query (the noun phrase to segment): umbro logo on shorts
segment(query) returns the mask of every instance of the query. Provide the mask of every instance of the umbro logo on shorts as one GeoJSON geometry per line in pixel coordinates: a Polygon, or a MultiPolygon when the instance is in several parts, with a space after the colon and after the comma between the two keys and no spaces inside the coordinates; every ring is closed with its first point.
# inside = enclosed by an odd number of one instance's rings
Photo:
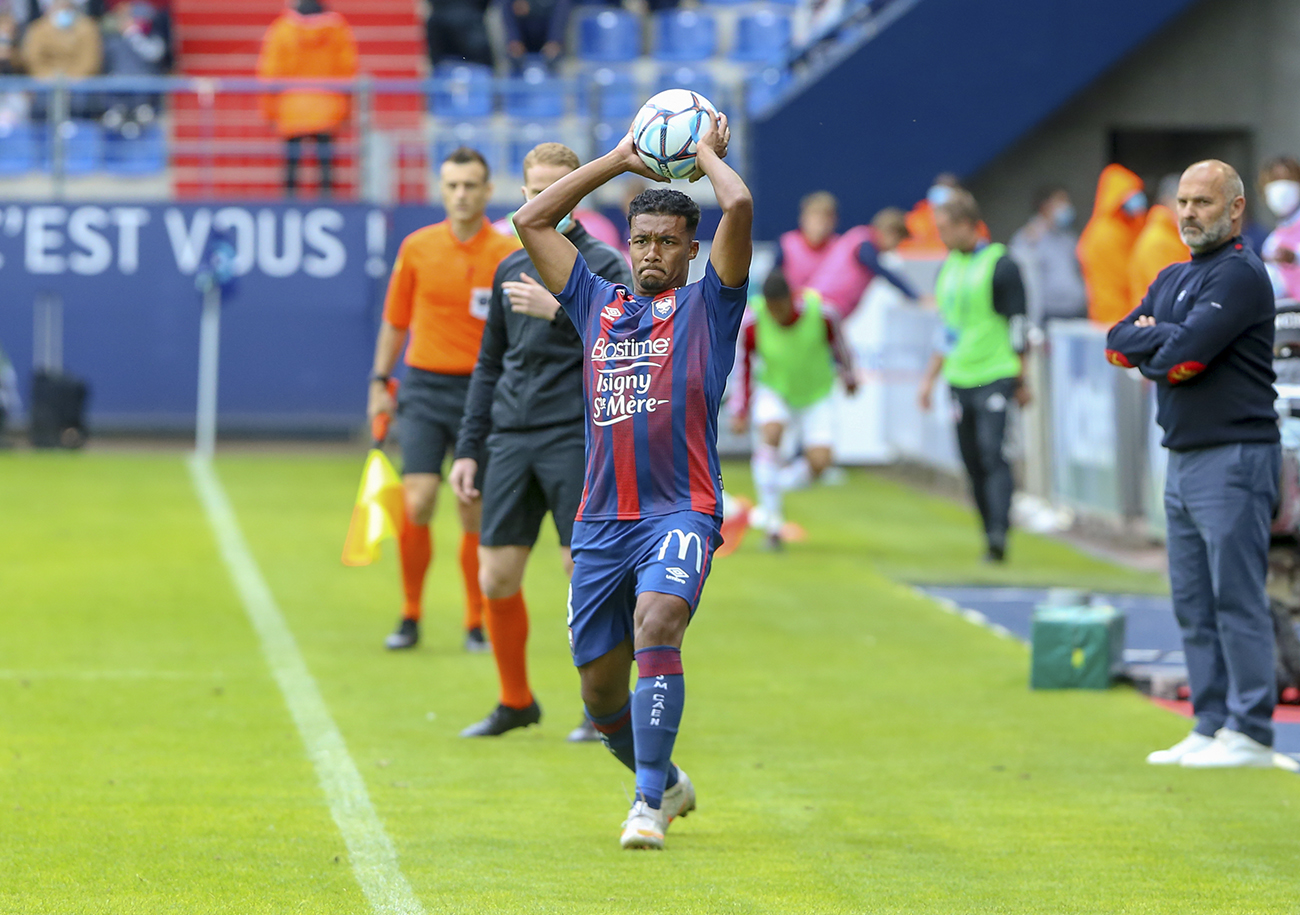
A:
{"type": "Polygon", "coordinates": [[[684,584],[688,582],[689,578],[689,573],[682,569],[675,567],[670,567],[666,569],[666,579],[672,581],[677,584],[684,584]]]}

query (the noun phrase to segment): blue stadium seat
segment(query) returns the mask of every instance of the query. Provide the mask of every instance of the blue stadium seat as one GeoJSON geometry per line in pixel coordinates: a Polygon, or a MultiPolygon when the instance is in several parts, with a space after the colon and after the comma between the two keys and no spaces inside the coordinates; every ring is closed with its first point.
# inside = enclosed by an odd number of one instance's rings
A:
{"type": "Polygon", "coordinates": [[[763,10],[753,14],[741,16],[736,23],[735,43],[730,56],[734,60],[744,62],[759,62],[772,63],[783,62],[789,53],[791,37],[791,23],[789,17],[769,10],[763,10]]]}
{"type": "Polygon", "coordinates": [[[593,128],[593,141],[592,158],[599,157],[613,150],[628,132],[628,125],[621,122],[597,122],[593,128]]]}
{"type": "Polygon", "coordinates": [[[27,173],[36,169],[40,161],[40,139],[31,124],[19,123],[0,127],[0,175],[15,175],[27,173]]]}
{"type": "Polygon", "coordinates": [[[435,69],[433,76],[436,81],[449,81],[448,85],[440,86],[432,92],[430,101],[431,109],[435,115],[448,118],[473,118],[490,116],[493,109],[492,86],[493,70],[485,65],[468,63],[441,65],[435,69]]]}
{"type": "MultiPolygon", "coordinates": [[[[68,120],[58,127],[63,138],[64,173],[71,175],[85,174],[97,171],[102,167],[104,142],[102,130],[98,122],[86,120],[68,120]]],[[[53,139],[47,127],[43,152],[43,167],[48,170],[53,168],[53,139]]]]}
{"type": "Polygon", "coordinates": [[[467,146],[480,152],[488,162],[490,170],[494,173],[500,171],[503,165],[503,151],[501,142],[496,138],[487,122],[464,121],[457,123],[441,123],[434,126],[434,139],[431,151],[431,165],[436,173],[442,162],[458,147],[467,146]]]}
{"type": "Polygon", "coordinates": [[[506,152],[505,171],[510,176],[522,176],[523,168],[523,159],[532,148],[542,142],[554,142],[567,143],[560,124],[556,122],[533,122],[520,124],[512,128],[506,152]]]}
{"type": "Polygon", "coordinates": [[[757,114],[779,96],[792,81],[789,71],[775,67],[768,67],[752,75],[746,82],[746,109],[751,116],[757,114]]]}
{"type": "Polygon", "coordinates": [[[619,9],[604,9],[597,13],[583,17],[579,24],[577,56],[582,60],[605,62],[630,61],[641,55],[641,28],[639,19],[632,13],[619,9]]]}
{"type": "Polygon", "coordinates": [[[551,77],[545,65],[538,61],[531,61],[522,70],[519,76],[511,80],[505,95],[505,112],[513,117],[528,119],[548,119],[563,116],[565,107],[565,95],[562,83],[551,77]]]}
{"type": "Polygon", "coordinates": [[[162,130],[156,125],[150,125],[142,128],[139,137],[127,138],[118,133],[111,133],[104,138],[104,169],[111,173],[121,175],[139,175],[156,174],[165,170],[167,165],[167,154],[165,138],[162,130]]]}
{"type": "Polygon", "coordinates": [[[692,90],[703,95],[715,104],[719,104],[716,94],[716,86],[712,74],[700,65],[691,66],[683,65],[675,67],[666,67],[660,73],[656,92],[672,88],[682,88],[692,90]]]}
{"type": "Polygon", "coordinates": [[[717,23],[713,15],[693,10],[672,9],[659,12],[655,17],[653,58],[663,61],[693,62],[710,59],[717,51],[717,23]]]}
{"type": "Polygon", "coordinates": [[[588,71],[580,76],[580,91],[579,95],[580,113],[585,114],[593,113],[600,119],[618,120],[626,118],[630,121],[644,100],[641,96],[632,73],[626,69],[603,66],[588,71]]]}

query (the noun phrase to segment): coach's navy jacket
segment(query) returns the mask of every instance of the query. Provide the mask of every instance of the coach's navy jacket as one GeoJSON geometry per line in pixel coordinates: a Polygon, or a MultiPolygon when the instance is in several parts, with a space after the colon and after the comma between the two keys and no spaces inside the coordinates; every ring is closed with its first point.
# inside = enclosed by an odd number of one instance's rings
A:
{"type": "Polygon", "coordinates": [[[1106,357],[1115,365],[1138,368],[1144,376],[1157,382],[1158,422],[1164,431],[1163,444],[1172,450],[1183,451],[1234,443],[1270,443],[1280,441],[1275,404],[1273,359],[1275,303],[1271,285],[1260,258],[1238,236],[1211,252],[1194,255],[1190,261],[1165,268],[1152,283],[1141,305],[1109,331],[1106,357]],[[1157,322],[1154,327],[1137,327],[1134,322],[1141,315],[1153,315],[1157,322]]]}
{"type": "MultiPolygon", "coordinates": [[[[497,268],[478,360],[473,371],[455,451],[456,458],[471,457],[483,464],[487,436],[494,431],[521,431],[580,421],[585,416],[582,388],[583,350],[581,339],[566,313],[561,309],[552,322],[512,312],[502,287],[504,281],[519,281],[523,273],[541,281],[526,251],[520,249],[507,256],[497,268]]],[[[621,252],[594,238],[576,220],[565,234],[597,275],[632,288],[631,272],[621,252]]]]}

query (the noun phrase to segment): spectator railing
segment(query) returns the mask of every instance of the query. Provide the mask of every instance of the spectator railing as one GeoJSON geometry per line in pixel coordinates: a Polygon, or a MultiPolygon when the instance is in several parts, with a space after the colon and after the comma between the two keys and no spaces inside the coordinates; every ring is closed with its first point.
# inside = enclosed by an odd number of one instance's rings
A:
{"type": "MultiPolygon", "coordinates": [[[[0,195],[8,182],[38,180],[26,195],[77,196],[86,188],[68,182],[123,178],[148,180],[110,183],[102,193],[188,199],[273,199],[283,196],[284,142],[262,112],[260,98],[288,91],[329,91],[349,96],[350,115],[333,136],[334,197],[380,203],[427,201],[432,194],[437,163],[456,145],[478,147],[492,165],[499,197],[513,199],[517,192],[505,178],[518,178],[523,154],[539,141],[566,142],[586,161],[613,148],[629,126],[628,85],[607,86],[591,78],[489,78],[470,74],[421,80],[262,80],[251,77],[106,77],[52,81],[0,76],[0,195]]],[[[712,100],[731,116],[733,164],[744,171],[746,120],[741,87],[718,86],[712,100]]],[[[300,195],[314,196],[319,175],[312,147],[304,149],[300,195]]],[[[649,84],[631,87],[636,105],[658,88],[649,84]]]]}

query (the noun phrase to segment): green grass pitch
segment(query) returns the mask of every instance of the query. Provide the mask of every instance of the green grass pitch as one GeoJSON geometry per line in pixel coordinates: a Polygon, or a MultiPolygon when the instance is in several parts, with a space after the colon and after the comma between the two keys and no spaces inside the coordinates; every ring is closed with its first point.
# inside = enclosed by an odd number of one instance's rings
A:
{"type": "MultiPolygon", "coordinates": [[[[1145,752],[1179,739],[1188,725],[1130,691],[1030,693],[1025,648],[943,612],[902,581],[983,581],[1158,590],[1160,580],[1105,565],[1049,541],[1017,534],[1007,568],[985,569],[968,512],[867,474],[791,497],[788,514],[809,529],[809,540],[773,557],[752,541],[717,564],[683,651],[689,697],[676,757],[698,784],[699,811],[673,825],[664,853],[623,853],[616,842],[632,779],[601,747],[563,741],[581,714],[563,626],[565,585],[550,532],[536,552],[525,587],[532,618],[530,670],[545,715],[542,726],[494,740],[464,741],[456,734],[496,702],[492,659],[460,650],[461,596],[452,505],[440,506],[422,646],[407,654],[380,648],[397,615],[399,590],[393,544],[373,568],[344,569],[338,557],[362,461],[358,456],[231,455],[216,465],[251,548],[360,771],[410,884],[426,913],[1074,913],[1295,912],[1300,904],[1300,780],[1280,771],[1186,772],[1145,766],[1145,752]]],[[[370,911],[296,730],[221,560],[179,453],[0,454],[0,913],[365,913],[370,911]]],[[[748,491],[746,471],[728,466],[729,486],[748,491]]]]}

